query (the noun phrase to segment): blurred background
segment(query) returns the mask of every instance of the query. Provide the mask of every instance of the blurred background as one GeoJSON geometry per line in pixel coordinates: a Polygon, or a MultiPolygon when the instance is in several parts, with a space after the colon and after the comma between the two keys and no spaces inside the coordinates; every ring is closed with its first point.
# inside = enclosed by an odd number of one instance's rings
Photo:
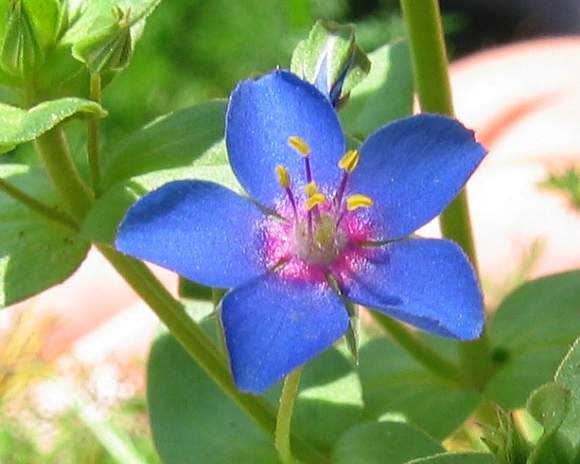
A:
{"type": "MultiPolygon", "coordinates": [[[[459,60],[451,69],[458,115],[491,149],[490,158],[472,181],[471,192],[475,231],[489,306],[525,278],[580,266],[578,235],[580,199],[578,126],[580,122],[578,79],[580,72],[580,41],[573,36],[580,31],[580,0],[441,0],[451,60],[459,60]],[[545,36],[562,38],[528,42],[545,36]],[[494,47],[518,42],[504,49],[494,47]]],[[[0,320],[5,336],[0,348],[0,462],[4,464],[67,463],[158,463],[149,437],[144,394],[144,366],[148,343],[155,330],[155,320],[98,256],[92,255],[70,282],[18,306],[11,317],[0,320]],[[86,302],[90,295],[106,292],[107,300],[86,302]]],[[[306,35],[316,18],[355,23],[360,46],[367,52],[405,33],[397,0],[194,0],[163,2],[151,17],[129,68],[107,87],[103,102],[110,115],[103,123],[106,142],[114,143],[160,115],[215,97],[225,98],[238,80],[268,71],[277,65],[287,66],[295,44],[306,35]]],[[[162,274],[166,282],[173,283],[172,277],[162,274]]]]}

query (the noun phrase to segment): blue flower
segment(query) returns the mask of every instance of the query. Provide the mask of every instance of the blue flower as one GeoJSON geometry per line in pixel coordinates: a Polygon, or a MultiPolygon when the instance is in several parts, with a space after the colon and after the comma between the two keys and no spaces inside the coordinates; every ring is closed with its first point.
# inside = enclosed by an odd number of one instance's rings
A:
{"type": "Polygon", "coordinates": [[[252,201],[214,183],[196,180],[171,182],[142,198],[129,210],[119,230],[116,246],[123,253],[164,266],[187,278],[210,287],[231,288],[222,301],[221,319],[234,380],[240,390],[259,394],[300,365],[327,349],[346,332],[349,320],[343,299],[377,310],[431,333],[461,340],[472,340],[480,335],[484,321],[481,294],[474,272],[461,249],[451,241],[410,237],[415,230],[439,214],[460,190],[486,153],[470,131],[451,118],[425,114],[398,120],[374,132],[358,150],[347,150],[337,114],[326,97],[312,85],[281,69],[257,79],[241,82],[230,97],[226,118],[226,141],[231,167],[252,201]]]}

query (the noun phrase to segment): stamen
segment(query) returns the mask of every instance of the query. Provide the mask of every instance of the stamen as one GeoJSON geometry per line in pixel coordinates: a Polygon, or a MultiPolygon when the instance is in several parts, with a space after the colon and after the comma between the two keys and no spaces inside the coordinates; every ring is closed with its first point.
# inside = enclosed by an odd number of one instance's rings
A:
{"type": "Polygon", "coordinates": [[[310,211],[317,206],[325,202],[326,198],[324,194],[320,193],[316,192],[318,193],[315,193],[306,200],[306,211],[310,211]]]}
{"type": "Polygon", "coordinates": [[[311,181],[304,186],[304,190],[307,196],[310,197],[317,193],[319,193],[317,184],[313,181],[311,181]]]}
{"type": "Polygon", "coordinates": [[[312,174],[309,159],[310,151],[310,147],[306,141],[300,137],[296,136],[291,136],[287,138],[289,146],[299,154],[303,157],[305,161],[306,181],[311,183],[312,179],[312,174]]]}
{"type": "Polygon", "coordinates": [[[288,139],[288,144],[299,154],[304,157],[308,157],[310,153],[310,148],[305,140],[297,136],[289,136],[288,139]]]}
{"type": "Polygon", "coordinates": [[[343,156],[338,163],[338,167],[344,171],[337,193],[334,200],[335,202],[335,207],[340,210],[344,193],[346,189],[347,180],[350,173],[352,173],[357,166],[360,159],[360,154],[358,150],[354,149],[346,152],[343,156]]]}
{"type": "Polygon", "coordinates": [[[297,221],[298,217],[295,199],[293,194],[290,188],[291,182],[290,176],[286,168],[282,165],[277,165],[275,169],[277,180],[280,185],[285,191],[287,195],[291,205],[293,212],[294,216],[294,220],[297,221]]]}
{"type": "Polygon", "coordinates": [[[373,201],[370,197],[363,195],[359,194],[355,194],[348,197],[346,201],[347,211],[351,212],[361,208],[369,208],[373,205],[373,201]]]}
{"type": "Polygon", "coordinates": [[[290,184],[290,178],[289,174],[287,170],[284,166],[280,165],[277,165],[275,169],[276,175],[278,182],[282,188],[287,189],[289,188],[290,184]]]}
{"type": "Polygon", "coordinates": [[[347,173],[352,173],[357,166],[360,159],[360,154],[358,150],[354,149],[346,152],[342,158],[338,161],[338,167],[343,170],[347,173]]]}

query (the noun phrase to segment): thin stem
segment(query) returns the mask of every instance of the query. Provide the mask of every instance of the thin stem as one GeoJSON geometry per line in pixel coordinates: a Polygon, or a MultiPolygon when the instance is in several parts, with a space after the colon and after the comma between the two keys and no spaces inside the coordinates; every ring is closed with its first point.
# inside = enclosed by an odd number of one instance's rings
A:
{"type": "MultiPolygon", "coordinates": [[[[240,393],[232,382],[228,367],[225,360],[211,341],[200,328],[185,312],[183,308],[161,284],[143,263],[124,256],[107,246],[97,245],[100,251],[127,282],[143,299],[158,316],[189,354],[226,395],[230,398],[264,430],[273,437],[275,429],[275,416],[271,407],[261,398],[240,393]]],[[[94,201],[91,193],[84,183],[71,159],[64,133],[58,127],[42,135],[36,142],[38,152],[55,187],[77,221],[81,220],[94,201]]],[[[326,462],[325,457],[308,443],[300,438],[295,436],[294,441],[296,451],[305,462],[321,463],[326,462]]]]}
{"type": "MultiPolygon", "coordinates": [[[[99,150],[100,128],[100,120],[97,118],[90,118],[87,123],[88,125],[88,129],[87,152],[93,190],[97,194],[99,187],[100,179],[99,150]]],[[[91,74],[90,81],[90,99],[100,104],[102,99],[102,92],[101,77],[99,73],[91,74]]]]}
{"type": "MultiPolygon", "coordinates": [[[[417,91],[422,111],[438,113],[453,116],[454,112],[440,12],[437,0],[401,0],[401,5],[408,33],[413,63],[417,91]]],[[[464,190],[441,215],[440,221],[443,235],[461,245],[475,267],[477,263],[466,195],[464,190]]],[[[459,344],[459,349],[463,367],[474,385],[480,387],[485,383],[492,371],[492,366],[487,337],[485,331],[477,341],[459,344]]]]}
{"type": "Polygon", "coordinates": [[[39,201],[18,188],[12,185],[3,179],[0,179],[0,191],[2,191],[20,203],[26,206],[33,211],[58,224],[74,231],[78,231],[78,226],[68,215],[57,210],[39,201]]]}
{"type": "Polygon", "coordinates": [[[389,317],[375,311],[371,311],[372,315],[379,324],[393,339],[398,344],[419,363],[432,372],[456,384],[460,385],[464,383],[464,377],[460,369],[455,365],[435,352],[427,345],[421,341],[412,333],[401,324],[389,317]]]}
{"type": "Polygon", "coordinates": [[[67,143],[61,127],[57,127],[45,133],[40,137],[35,142],[42,161],[53,184],[70,213],[75,220],[80,221],[92,205],[93,198],[91,193],[84,183],[78,172],[71,158],[67,143]]]}
{"type": "Polygon", "coordinates": [[[291,421],[296,397],[298,392],[302,370],[300,367],[285,377],[280,400],[276,424],[275,437],[275,445],[279,455],[282,464],[294,464],[295,462],[292,452],[290,440],[291,428],[291,421]]]}
{"type": "MultiPolygon", "coordinates": [[[[216,347],[202,330],[186,313],[183,308],[159,282],[147,267],[140,262],[122,255],[109,247],[101,245],[97,248],[150,307],[194,360],[218,386],[221,390],[245,412],[268,434],[274,435],[276,420],[271,406],[262,398],[240,393],[232,382],[228,366],[216,347]]],[[[324,463],[325,459],[317,450],[299,437],[294,436],[293,441],[296,451],[305,462],[324,463]]]]}

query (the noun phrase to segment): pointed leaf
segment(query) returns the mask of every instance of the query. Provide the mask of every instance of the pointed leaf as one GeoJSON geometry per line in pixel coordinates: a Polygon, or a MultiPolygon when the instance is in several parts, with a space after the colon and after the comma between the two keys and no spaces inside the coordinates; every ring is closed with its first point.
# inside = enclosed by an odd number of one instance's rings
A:
{"type": "MultiPolygon", "coordinates": [[[[178,463],[231,464],[277,463],[278,459],[270,436],[261,430],[230,401],[206,376],[196,365],[170,334],[160,336],[153,346],[148,366],[148,396],[151,423],[155,443],[163,461],[168,464],[178,463]]],[[[323,449],[329,449],[339,436],[358,422],[362,407],[360,383],[354,371],[344,357],[335,350],[329,350],[305,367],[295,408],[292,423],[293,430],[307,440],[323,449]]],[[[266,398],[274,407],[278,404],[279,386],[267,392],[266,398]]],[[[216,333],[216,326],[206,319],[204,328],[216,333]]]]}
{"type": "Polygon", "coordinates": [[[523,406],[531,392],[543,384],[551,381],[558,365],[572,343],[580,332],[580,270],[546,277],[526,283],[507,297],[499,307],[489,327],[492,351],[497,367],[496,371],[487,386],[486,395],[507,410],[512,410],[523,406]]]}
{"type": "Polygon", "coordinates": [[[412,460],[407,462],[406,464],[496,464],[497,462],[491,454],[485,453],[445,453],[436,455],[412,460]]]}
{"type": "MultiPolygon", "coordinates": [[[[365,410],[364,417],[375,419],[393,416],[401,417],[406,421],[423,429],[436,438],[441,439],[445,438],[465,421],[479,402],[479,394],[475,391],[454,386],[449,382],[425,369],[403,350],[385,338],[379,338],[370,341],[361,347],[359,370],[363,387],[365,410]]],[[[434,343],[434,349],[439,352],[454,346],[452,342],[437,340],[432,337],[424,337],[430,343],[434,343]]]]}
{"type": "Polygon", "coordinates": [[[78,98],[64,98],[60,99],[44,102],[28,110],[0,103],[0,153],[7,151],[20,144],[34,140],[66,119],[76,114],[85,114],[95,117],[104,117],[107,113],[96,103],[78,98]]]}
{"type": "Polygon", "coordinates": [[[347,132],[363,141],[370,134],[390,121],[412,114],[413,106],[413,94],[414,90],[412,66],[407,42],[399,41],[381,47],[368,55],[371,62],[371,69],[367,77],[354,88],[347,103],[340,113],[342,121],[347,132]]]}
{"type": "MultiPolygon", "coordinates": [[[[77,234],[55,223],[49,221],[2,193],[0,199],[0,271],[0,307],[4,307],[34,295],[63,281],[75,271],[84,259],[89,247],[89,243],[79,238],[77,234]]],[[[42,198],[43,202],[60,211],[64,210],[51,190],[48,181],[40,170],[33,170],[21,165],[0,165],[0,177],[13,185],[38,198],[42,198]]]]}
{"type": "Polygon", "coordinates": [[[567,437],[573,445],[577,448],[580,457],[580,364],[580,337],[575,342],[558,369],[555,379],[556,383],[570,392],[569,411],[559,431],[563,435],[567,437]]]}
{"type": "Polygon", "coordinates": [[[407,424],[394,422],[367,422],[359,425],[346,432],[336,443],[332,453],[332,464],[403,464],[413,459],[432,455],[443,451],[441,445],[423,432],[407,424]]]}

